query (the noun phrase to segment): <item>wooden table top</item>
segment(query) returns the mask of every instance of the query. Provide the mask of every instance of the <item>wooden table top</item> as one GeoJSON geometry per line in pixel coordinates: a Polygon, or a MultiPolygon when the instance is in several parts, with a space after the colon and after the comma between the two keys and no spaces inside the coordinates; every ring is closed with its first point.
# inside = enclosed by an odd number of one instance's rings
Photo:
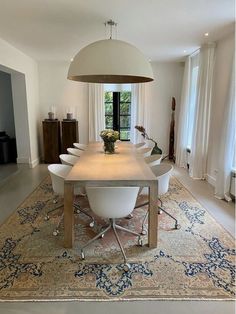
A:
{"type": "Polygon", "coordinates": [[[102,141],[89,144],[86,150],[79,159],[79,160],[73,167],[66,179],[66,183],[79,183],[84,184],[93,182],[94,184],[99,183],[106,183],[111,186],[116,184],[117,182],[131,185],[137,185],[138,182],[140,186],[145,186],[145,183],[150,183],[150,181],[156,181],[156,179],[149,167],[145,162],[143,157],[134,146],[133,144],[126,142],[120,142],[116,143],[117,148],[116,149],[115,154],[104,154],[102,141]]]}

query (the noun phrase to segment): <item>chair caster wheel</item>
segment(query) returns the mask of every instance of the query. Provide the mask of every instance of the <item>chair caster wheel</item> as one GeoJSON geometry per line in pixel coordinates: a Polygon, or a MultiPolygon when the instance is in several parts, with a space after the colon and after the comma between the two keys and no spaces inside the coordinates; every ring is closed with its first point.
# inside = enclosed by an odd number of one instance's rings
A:
{"type": "Polygon", "coordinates": [[[85,259],[85,255],[83,251],[81,251],[81,259],[84,260],[85,259]]]}
{"type": "Polygon", "coordinates": [[[95,224],[95,222],[93,221],[88,225],[92,228],[93,228],[95,224]]]}
{"type": "Polygon", "coordinates": [[[164,212],[162,210],[158,210],[158,214],[162,214],[164,212]]]}
{"type": "Polygon", "coordinates": [[[181,226],[180,224],[175,224],[175,229],[178,230],[182,227],[181,226]]]}
{"type": "Polygon", "coordinates": [[[76,209],[76,213],[79,214],[80,212],[80,210],[78,209],[76,209]]]}
{"type": "Polygon", "coordinates": [[[142,229],[141,233],[142,235],[146,235],[147,233],[147,231],[143,229],[142,229]]]}
{"type": "Polygon", "coordinates": [[[124,268],[123,268],[125,272],[128,272],[129,271],[131,267],[130,264],[126,263],[124,264],[124,268]]]}
{"type": "Polygon", "coordinates": [[[143,241],[140,237],[138,240],[138,245],[142,247],[143,245],[143,241]]]}
{"type": "Polygon", "coordinates": [[[133,214],[130,214],[124,218],[128,219],[132,219],[133,218],[133,214]]]}
{"type": "Polygon", "coordinates": [[[53,204],[57,204],[58,201],[57,200],[53,200],[53,204]]]}
{"type": "Polygon", "coordinates": [[[104,234],[103,235],[102,233],[101,238],[104,238],[104,234]]]}
{"type": "Polygon", "coordinates": [[[45,221],[48,221],[49,219],[49,215],[46,215],[44,218],[45,221]]]}
{"type": "Polygon", "coordinates": [[[59,229],[58,231],[57,229],[53,231],[53,236],[57,236],[59,233],[59,229]]]}

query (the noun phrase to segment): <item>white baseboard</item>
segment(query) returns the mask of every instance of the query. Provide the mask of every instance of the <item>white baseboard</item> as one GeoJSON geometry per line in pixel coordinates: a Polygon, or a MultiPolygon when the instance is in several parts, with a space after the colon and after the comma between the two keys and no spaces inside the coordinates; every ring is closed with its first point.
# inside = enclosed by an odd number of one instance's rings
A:
{"type": "Polygon", "coordinates": [[[40,163],[40,159],[38,158],[36,158],[36,159],[30,162],[29,161],[29,166],[30,168],[34,168],[36,166],[40,163]]]}
{"type": "Polygon", "coordinates": [[[215,187],[216,181],[216,179],[208,174],[206,176],[206,181],[214,187],[215,187]]]}
{"type": "Polygon", "coordinates": [[[34,159],[36,160],[30,161],[30,159],[26,157],[19,157],[21,158],[17,158],[17,164],[28,164],[30,168],[33,168],[40,163],[40,162],[39,158],[34,159]]]}
{"type": "Polygon", "coordinates": [[[29,158],[25,157],[21,157],[17,158],[17,164],[29,164],[29,158]]]}

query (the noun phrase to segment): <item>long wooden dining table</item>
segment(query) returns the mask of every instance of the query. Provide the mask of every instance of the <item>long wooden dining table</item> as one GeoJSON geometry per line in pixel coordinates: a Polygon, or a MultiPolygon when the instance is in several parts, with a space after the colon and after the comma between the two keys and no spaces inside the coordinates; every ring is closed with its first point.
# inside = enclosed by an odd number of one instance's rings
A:
{"type": "MultiPolygon", "coordinates": [[[[121,142],[117,143],[117,147],[114,154],[104,154],[103,147],[103,143],[99,142],[95,142],[93,143],[89,143],[88,147],[84,152],[65,179],[64,188],[64,245],[67,249],[73,247],[74,239],[74,212],[73,208],[74,194],[74,185],[83,187],[88,186],[107,186],[111,187],[126,186],[130,186],[149,187],[149,197],[148,244],[150,248],[155,248],[157,245],[158,226],[157,203],[157,180],[149,167],[144,160],[143,155],[138,152],[134,145],[128,142],[121,142]]],[[[111,205],[111,212],[112,210],[112,203],[111,205]]]]}

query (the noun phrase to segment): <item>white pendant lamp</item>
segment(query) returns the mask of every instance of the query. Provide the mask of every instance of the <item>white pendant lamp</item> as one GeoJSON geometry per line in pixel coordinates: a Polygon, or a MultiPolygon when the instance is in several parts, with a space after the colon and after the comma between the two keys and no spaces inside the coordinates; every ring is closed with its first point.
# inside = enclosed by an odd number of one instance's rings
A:
{"type": "Polygon", "coordinates": [[[111,20],[104,24],[108,24],[111,28],[111,34],[110,39],[97,41],[81,49],[73,59],[70,65],[68,73],[68,79],[76,81],[96,83],[140,83],[153,81],[153,72],[150,64],[143,54],[134,46],[126,42],[114,39],[112,39],[112,27],[117,24],[111,20]]]}

